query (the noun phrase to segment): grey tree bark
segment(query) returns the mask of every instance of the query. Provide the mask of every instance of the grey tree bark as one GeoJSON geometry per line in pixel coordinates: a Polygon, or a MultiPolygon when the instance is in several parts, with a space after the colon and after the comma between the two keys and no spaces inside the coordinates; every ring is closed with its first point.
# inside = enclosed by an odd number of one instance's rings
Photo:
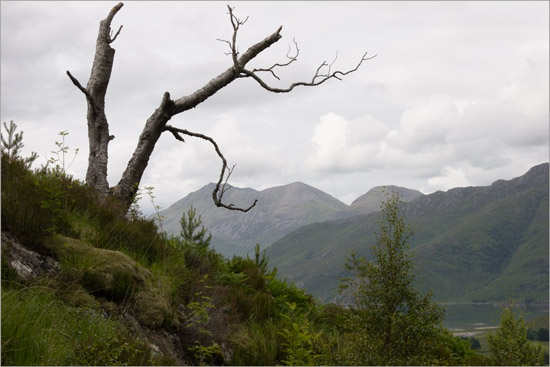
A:
{"type": "Polygon", "coordinates": [[[87,168],[86,180],[88,184],[104,194],[109,193],[109,187],[107,179],[108,149],[109,142],[115,137],[109,136],[109,125],[105,113],[105,97],[111,74],[114,59],[115,51],[110,45],[117,37],[121,29],[112,37],[110,26],[113,18],[118,11],[122,8],[123,4],[120,3],[111,9],[106,19],[101,20],[96,43],[96,49],[91,74],[88,82],[86,88],[83,88],[77,80],[67,71],[68,75],[76,86],[85,94],[87,101],[87,115],[88,127],[89,147],[88,170],[87,168]]]}
{"type": "Polygon", "coordinates": [[[287,54],[287,61],[281,64],[277,63],[267,68],[248,70],[245,66],[259,54],[281,39],[281,27],[261,41],[253,45],[241,56],[237,50],[237,35],[239,28],[246,23],[235,16],[232,8],[228,6],[230,20],[233,27],[232,41],[219,40],[229,45],[233,65],[193,93],[173,100],[168,92],[165,92],[159,106],[147,120],[138,141],[137,146],[118,184],[110,189],[107,179],[108,144],[115,137],[109,134],[109,126],[105,113],[105,97],[112,69],[115,51],[110,45],[120,33],[122,25],[112,37],[111,23],[117,12],[124,6],[122,2],[113,7],[106,18],[100,22],[94,61],[90,77],[85,89],[68,70],[67,74],[75,86],[86,95],[89,145],[89,160],[86,180],[88,184],[104,194],[114,195],[129,207],[138,189],[139,184],[157,142],[163,132],[168,131],[178,140],[184,141],[181,134],[200,138],[209,141],[222,161],[221,174],[213,194],[214,203],[218,206],[233,210],[248,211],[257,203],[255,202],[246,209],[236,207],[232,204],[226,205],[222,201],[228,179],[232,172],[214,139],[201,134],[167,125],[168,121],[174,116],[195,107],[238,78],[251,77],[263,88],[271,92],[282,93],[291,92],[296,86],[317,86],[330,79],[337,79],[357,70],[364,61],[376,56],[366,58],[366,52],[354,69],[343,72],[339,70],[332,72],[331,68],[334,63],[328,64],[324,62],[318,67],[311,81],[293,83],[287,88],[272,88],[257,74],[265,72],[279,79],[275,72],[276,68],[288,66],[297,60],[299,50],[295,42],[296,51],[294,55],[287,54]]]}

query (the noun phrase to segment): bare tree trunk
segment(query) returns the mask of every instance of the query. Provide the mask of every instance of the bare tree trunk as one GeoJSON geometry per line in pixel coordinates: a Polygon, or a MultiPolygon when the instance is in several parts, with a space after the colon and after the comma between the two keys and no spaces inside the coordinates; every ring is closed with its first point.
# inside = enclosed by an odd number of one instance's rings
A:
{"type": "Polygon", "coordinates": [[[138,189],[139,183],[148,164],[149,158],[152,153],[157,142],[164,130],[164,127],[173,115],[174,107],[174,103],[170,98],[170,94],[166,91],[160,105],[148,119],[139,138],[137,146],[117,186],[112,189],[112,193],[118,197],[123,202],[130,204],[138,189]]]}
{"type": "Polygon", "coordinates": [[[101,20],[96,43],[96,49],[91,74],[85,90],[76,79],[68,72],[67,73],[75,85],[86,95],[87,103],[87,120],[88,126],[89,148],[88,167],[86,176],[86,180],[89,185],[95,188],[100,192],[106,194],[109,192],[109,185],[107,179],[108,149],[108,143],[115,137],[109,136],[109,125],[105,113],[105,97],[111,74],[114,59],[115,51],[110,45],[118,35],[119,30],[113,39],[111,36],[111,22],[115,14],[122,8],[123,4],[119,3],[111,10],[106,19],[101,20]]]}
{"type": "Polygon", "coordinates": [[[225,71],[211,80],[203,87],[187,96],[172,101],[169,93],[165,91],[160,105],[148,119],[139,138],[137,146],[118,184],[109,190],[107,178],[108,144],[115,137],[109,135],[109,127],[105,113],[105,96],[112,69],[115,51],[110,45],[119,36],[122,25],[113,38],[110,26],[113,18],[124,4],[118,3],[110,12],[106,19],[101,21],[96,45],[96,50],[91,74],[86,89],[67,71],[68,75],[74,84],[85,94],[88,105],[87,120],[90,151],[88,169],[86,177],[87,183],[102,193],[114,195],[129,207],[134,197],[155,145],[163,132],[170,131],[177,140],[184,141],[180,134],[201,138],[211,142],[223,163],[220,178],[213,193],[214,203],[218,206],[233,210],[249,211],[256,202],[246,210],[222,203],[223,194],[226,190],[225,185],[232,171],[227,166],[227,162],[216,143],[211,137],[166,125],[168,121],[175,115],[195,107],[238,78],[251,77],[263,88],[271,92],[288,93],[298,86],[317,86],[332,78],[337,79],[357,70],[363,61],[367,60],[366,53],[354,69],[344,72],[339,71],[331,72],[331,65],[324,62],[319,66],[310,82],[297,82],[284,89],[270,87],[257,74],[261,72],[266,72],[279,79],[275,73],[274,68],[287,66],[297,60],[299,50],[296,43],[296,55],[292,56],[287,55],[288,61],[282,64],[275,64],[268,68],[248,70],[245,68],[248,62],[280,39],[282,26],[263,40],[253,45],[242,56],[238,53],[236,40],[239,27],[246,22],[238,19],[233,13],[233,9],[228,6],[230,18],[234,31],[231,41],[220,40],[229,44],[233,65],[225,71]],[[324,75],[319,72],[324,68],[329,69],[324,75]]]}

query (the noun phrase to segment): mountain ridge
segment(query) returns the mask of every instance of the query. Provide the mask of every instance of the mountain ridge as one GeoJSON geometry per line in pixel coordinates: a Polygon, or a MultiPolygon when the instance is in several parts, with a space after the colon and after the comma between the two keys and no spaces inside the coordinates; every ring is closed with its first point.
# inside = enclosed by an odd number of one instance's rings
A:
{"type": "Polygon", "coordinates": [[[320,190],[301,182],[295,182],[289,184],[264,189],[260,191],[249,188],[243,189],[232,186],[224,195],[224,201],[238,205],[247,205],[257,199],[258,203],[252,211],[245,213],[217,208],[212,201],[211,193],[215,186],[211,183],[179,200],[167,209],[159,213],[164,216],[163,227],[169,233],[179,235],[179,219],[192,205],[201,216],[205,226],[212,234],[212,245],[219,252],[227,256],[235,254],[243,255],[252,252],[256,242],[264,248],[277,240],[290,231],[312,222],[322,221],[330,218],[334,213],[346,210],[347,205],[320,190]]]}
{"type": "MultiPolygon", "coordinates": [[[[417,232],[411,239],[411,247],[416,253],[415,257],[425,289],[433,289],[438,299],[448,301],[504,300],[513,294],[528,299],[548,299],[548,162],[532,168],[522,176],[509,180],[498,180],[489,186],[458,188],[421,196],[407,204],[405,212],[406,220],[417,225],[417,232]]],[[[374,233],[377,227],[378,214],[372,213],[327,222],[310,224],[288,234],[267,249],[271,263],[279,269],[279,275],[287,277],[325,301],[334,299],[334,293],[339,278],[346,276],[344,269],[345,255],[352,248],[358,249],[360,255],[370,257],[368,245],[375,241],[374,233]]]]}
{"type": "MultiPolygon", "coordinates": [[[[259,190],[230,186],[224,195],[224,202],[245,206],[257,199],[257,203],[253,210],[243,213],[216,207],[212,201],[212,192],[216,185],[211,183],[177,201],[159,214],[164,217],[163,228],[168,234],[179,235],[180,228],[179,219],[192,205],[212,235],[212,246],[225,256],[244,255],[252,252],[256,242],[264,249],[288,233],[304,225],[333,219],[338,219],[371,212],[378,210],[383,199],[380,194],[385,186],[374,187],[354,201],[355,205],[348,205],[326,193],[310,185],[298,181],[292,183],[259,190]]],[[[396,186],[387,186],[392,189],[404,194],[408,199],[422,195],[421,192],[396,186]]]]}

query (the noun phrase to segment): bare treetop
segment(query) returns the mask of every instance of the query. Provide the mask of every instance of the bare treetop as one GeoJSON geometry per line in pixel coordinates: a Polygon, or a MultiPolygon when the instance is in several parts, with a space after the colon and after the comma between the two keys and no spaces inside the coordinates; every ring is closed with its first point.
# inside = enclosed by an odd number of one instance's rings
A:
{"type": "Polygon", "coordinates": [[[111,45],[121,33],[122,24],[114,35],[110,27],[113,19],[124,3],[118,3],[100,23],[96,45],[95,55],[91,73],[86,88],[67,70],[67,74],[72,82],[86,96],[88,112],[89,161],[86,182],[105,195],[114,195],[129,206],[133,199],[154,148],[162,133],[168,131],[179,141],[185,142],[182,135],[200,138],[211,143],[222,162],[220,177],[212,194],[215,205],[226,209],[247,212],[255,206],[257,201],[245,208],[223,203],[223,195],[228,189],[227,183],[235,166],[229,168],[226,159],[214,139],[203,134],[193,132],[167,124],[172,117],[195,107],[235,80],[241,78],[253,78],[263,89],[277,93],[287,93],[299,86],[309,87],[318,86],[331,79],[339,79],[358,70],[364,62],[376,56],[367,57],[367,53],[364,54],[354,68],[345,71],[333,69],[338,56],[330,63],[323,61],[315,71],[310,81],[295,81],[285,88],[272,87],[258,75],[265,73],[280,81],[277,71],[281,68],[287,67],[297,61],[300,52],[297,42],[293,39],[294,53],[290,47],[286,55],[287,61],[261,68],[247,69],[247,64],[262,52],[282,38],[281,32],[282,26],[262,40],[249,47],[244,53],[240,54],[237,40],[238,32],[248,19],[241,20],[234,13],[234,8],[227,5],[229,18],[233,29],[231,40],[218,40],[227,44],[233,62],[232,66],[209,81],[201,88],[188,95],[172,100],[169,92],[164,92],[159,106],[146,121],[135,150],[118,184],[110,188],[107,181],[108,144],[115,137],[109,134],[109,126],[105,112],[105,96],[111,74],[115,52],[111,45]]]}

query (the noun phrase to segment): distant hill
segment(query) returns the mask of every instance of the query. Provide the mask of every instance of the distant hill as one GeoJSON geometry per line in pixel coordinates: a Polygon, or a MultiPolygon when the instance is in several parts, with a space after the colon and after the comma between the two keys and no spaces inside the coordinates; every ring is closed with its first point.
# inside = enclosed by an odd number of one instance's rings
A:
{"type": "Polygon", "coordinates": [[[258,203],[252,210],[246,213],[219,208],[214,205],[212,198],[212,192],[215,186],[210,184],[178,201],[165,210],[159,213],[164,216],[163,227],[168,233],[179,234],[180,230],[180,218],[188,209],[192,205],[202,217],[204,225],[213,234],[212,245],[219,252],[227,256],[240,255],[251,252],[257,242],[263,249],[288,233],[306,224],[325,221],[339,212],[347,210],[348,206],[320,190],[300,182],[271,188],[260,191],[248,188],[244,189],[231,187],[224,196],[224,201],[240,206],[248,206],[257,198],[258,203]]]}
{"type": "MultiPolygon", "coordinates": [[[[490,301],[505,300],[512,296],[521,300],[548,301],[548,163],[534,167],[522,176],[508,181],[500,180],[487,187],[456,188],[448,191],[419,196],[405,206],[406,220],[414,225],[416,233],[411,239],[410,245],[414,252],[420,280],[424,289],[433,289],[436,298],[445,301],[490,301]]],[[[307,225],[287,235],[267,249],[271,265],[277,267],[281,276],[287,277],[325,301],[334,300],[339,278],[346,276],[344,269],[345,258],[350,249],[356,249],[360,254],[369,258],[370,254],[369,246],[375,241],[378,213],[373,213],[307,225]]]]}
{"type": "Polygon", "coordinates": [[[385,186],[378,186],[369,190],[366,194],[362,195],[352,202],[348,209],[342,217],[350,217],[354,215],[367,214],[380,211],[380,207],[385,197],[385,195],[393,192],[400,195],[402,201],[407,202],[411,201],[424,194],[419,191],[391,185],[385,186]]]}
{"type": "Polygon", "coordinates": [[[226,256],[241,255],[252,253],[255,244],[259,243],[262,250],[291,232],[305,225],[370,213],[379,210],[383,199],[383,191],[394,191],[402,195],[404,201],[408,201],[424,194],[418,191],[395,186],[376,186],[357,199],[349,206],[322,191],[301,182],[296,182],[291,184],[269,188],[261,191],[248,188],[231,187],[224,196],[224,201],[243,207],[249,205],[257,198],[258,203],[251,211],[244,213],[216,207],[212,199],[212,192],[216,185],[211,183],[179,200],[159,213],[164,217],[162,229],[171,234],[180,235],[180,217],[192,206],[196,209],[197,215],[201,215],[204,225],[212,235],[212,245],[217,251],[226,256]]]}

